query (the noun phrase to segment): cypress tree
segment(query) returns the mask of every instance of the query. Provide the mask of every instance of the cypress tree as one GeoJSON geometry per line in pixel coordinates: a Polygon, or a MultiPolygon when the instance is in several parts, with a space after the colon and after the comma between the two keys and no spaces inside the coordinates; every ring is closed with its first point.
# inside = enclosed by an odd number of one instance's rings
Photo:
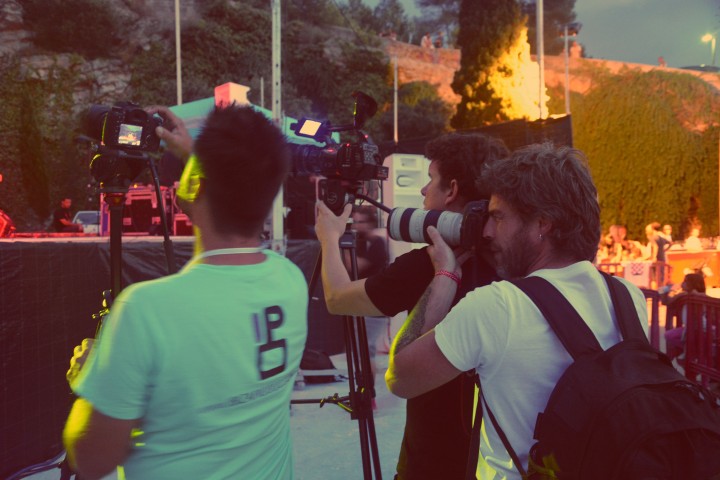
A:
{"type": "Polygon", "coordinates": [[[512,64],[503,64],[499,61],[516,47],[520,40],[525,40],[525,19],[518,4],[513,0],[462,0],[460,8],[458,43],[461,53],[460,69],[455,73],[452,88],[461,98],[451,124],[455,129],[472,128],[511,119],[507,113],[507,106],[492,82],[492,77],[498,74],[506,78],[511,78],[516,73],[512,64]]]}

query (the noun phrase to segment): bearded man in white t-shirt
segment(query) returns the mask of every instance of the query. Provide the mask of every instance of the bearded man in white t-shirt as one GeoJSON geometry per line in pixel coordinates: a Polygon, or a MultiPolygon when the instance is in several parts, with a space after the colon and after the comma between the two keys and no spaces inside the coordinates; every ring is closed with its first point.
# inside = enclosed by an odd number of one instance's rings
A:
{"type": "MultiPolygon", "coordinates": [[[[556,383],[572,360],[534,303],[510,282],[502,281],[474,290],[448,312],[462,270],[459,262],[466,254],[456,256],[433,227],[428,227],[434,246],[429,249],[436,275],[396,339],[391,352],[390,367],[386,375],[387,386],[398,396],[411,398],[435,387],[464,371],[475,368],[480,377],[487,403],[526,468],[537,414],[543,410],[556,383]]],[[[505,280],[535,275],[545,278],[565,296],[589,326],[603,348],[607,349],[621,339],[606,283],[592,263],[601,233],[597,194],[584,155],[576,149],[540,144],[519,149],[510,156],[486,166],[481,179],[490,193],[489,216],[482,233],[485,244],[475,248],[491,252],[498,274],[505,280]]],[[[521,479],[519,474],[491,423],[486,421],[481,439],[480,454],[484,460],[479,465],[492,468],[496,478],[521,479]]],[[[626,282],[640,319],[647,319],[645,298],[640,290],[626,282]]],[[[481,479],[493,478],[492,474],[479,470],[481,479]]]]}

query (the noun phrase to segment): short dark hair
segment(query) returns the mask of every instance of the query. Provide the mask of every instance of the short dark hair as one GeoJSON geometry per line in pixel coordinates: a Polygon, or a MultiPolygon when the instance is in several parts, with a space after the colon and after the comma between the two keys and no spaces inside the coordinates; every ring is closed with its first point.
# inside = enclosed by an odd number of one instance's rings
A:
{"type": "Polygon", "coordinates": [[[685,275],[683,283],[684,290],[688,292],[706,293],[706,286],[703,273],[690,273],[685,275]]]}
{"type": "Polygon", "coordinates": [[[575,261],[594,259],[601,236],[600,214],[597,191],[592,179],[585,156],[581,151],[567,147],[556,147],[548,143],[527,146],[517,150],[508,158],[488,164],[483,169],[483,183],[489,187],[491,193],[499,196],[513,207],[525,221],[543,217],[553,225],[547,237],[556,249],[569,255],[575,261]]]}
{"type": "Polygon", "coordinates": [[[279,189],[286,177],[290,166],[290,156],[286,140],[278,128],[262,114],[247,106],[233,105],[217,107],[209,114],[202,129],[195,142],[194,149],[201,166],[205,180],[207,198],[210,204],[215,229],[223,233],[255,234],[261,229],[279,189]]]}
{"type": "Polygon", "coordinates": [[[493,161],[508,156],[510,152],[501,140],[479,133],[466,134],[454,133],[449,133],[436,138],[426,144],[425,151],[425,156],[432,161],[436,161],[441,178],[441,185],[446,188],[453,178],[458,182],[458,193],[467,201],[477,200],[483,197],[484,192],[476,182],[481,174],[481,168],[484,163],[493,161]]]}

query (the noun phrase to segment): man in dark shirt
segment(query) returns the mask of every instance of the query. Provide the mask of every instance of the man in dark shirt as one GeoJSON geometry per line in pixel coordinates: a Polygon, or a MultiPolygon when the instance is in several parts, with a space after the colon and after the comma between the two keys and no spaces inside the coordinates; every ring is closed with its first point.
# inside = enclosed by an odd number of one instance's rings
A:
{"type": "Polygon", "coordinates": [[[55,210],[53,214],[53,227],[58,232],[82,232],[83,228],[81,224],[72,223],[72,217],[70,209],[73,201],[69,198],[64,198],[60,203],[60,207],[55,210]]]}
{"type": "MultiPolygon", "coordinates": [[[[435,275],[434,268],[425,248],[411,251],[399,257],[383,271],[360,280],[351,281],[341,259],[339,242],[351,211],[351,206],[346,206],[344,213],[337,217],[320,201],[316,226],[316,232],[322,248],[322,268],[321,273],[328,311],[337,314],[370,316],[393,315],[413,308],[435,275]]],[[[407,401],[405,430],[395,477],[400,480],[439,479],[447,480],[464,479],[468,455],[474,392],[472,376],[462,374],[446,384],[430,392],[407,401]]],[[[475,181],[483,163],[507,156],[509,152],[502,142],[481,134],[463,135],[455,133],[441,136],[426,145],[426,157],[431,160],[428,170],[430,181],[421,191],[424,198],[422,207],[427,210],[443,210],[461,213],[468,202],[479,199],[480,195],[475,181]]],[[[475,287],[490,283],[495,277],[494,270],[478,255],[475,262],[467,262],[455,302],[475,287]]]]}

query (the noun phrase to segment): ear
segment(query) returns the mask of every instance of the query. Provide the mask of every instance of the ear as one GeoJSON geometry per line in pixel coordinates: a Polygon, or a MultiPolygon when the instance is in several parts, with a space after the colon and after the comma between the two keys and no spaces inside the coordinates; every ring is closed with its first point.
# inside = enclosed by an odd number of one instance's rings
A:
{"type": "Polygon", "coordinates": [[[552,223],[547,219],[543,217],[541,217],[536,221],[538,221],[538,225],[539,233],[544,236],[548,234],[552,227],[552,223]]]}
{"type": "Polygon", "coordinates": [[[449,205],[457,201],[459,197],[459,185],[456,179],[451,179],[448,191],[446,195],[445,204],[449,205]]]}

